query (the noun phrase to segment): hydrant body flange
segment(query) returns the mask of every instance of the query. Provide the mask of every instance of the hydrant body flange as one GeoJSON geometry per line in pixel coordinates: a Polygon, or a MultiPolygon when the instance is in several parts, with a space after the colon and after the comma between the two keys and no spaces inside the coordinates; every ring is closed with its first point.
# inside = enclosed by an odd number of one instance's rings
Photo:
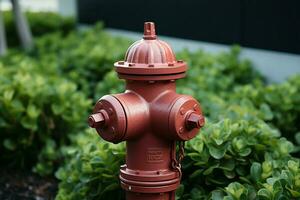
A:
{"type": "Polygon", "coordinates": [[[109,142],[118,143],[122,141],[126,141],[126,164],[121,166],[120,173],[120,180],[122,188],[126,190],[126,198],[129,200],[147,199],[156,200],[171,200],[175,199],[175,190],[180,185],[181,171],[176,154],[176,141],[186,141],[195,137],[204,123],[204,119],[199,103],[193,98],[189,96],[176,93],[176,89],[175,80],[184,77],[187,69],[185,62],[176,60],[173,52],[169,45],[161,41],[156,38],[154,23],[150,22],[146,22],[144,28],[144,38],[131,45],[127,51],[124,61],[115,62],[115,67],[119,77],[126,80],[126,90],[123,94],[107,95],[99,99],[95,106],[93,113],[89,118],[89,125],[97,130],[100,136],[109,142]]]}

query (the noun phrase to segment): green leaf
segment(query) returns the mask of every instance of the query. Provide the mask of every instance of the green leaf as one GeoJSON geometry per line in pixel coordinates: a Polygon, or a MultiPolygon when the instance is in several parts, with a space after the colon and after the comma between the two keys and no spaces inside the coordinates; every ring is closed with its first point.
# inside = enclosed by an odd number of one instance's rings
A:
{"type": "Polygon", "coordinates": [[[241,184],[237,182],[232,182],[234,183],[230,183],[228,186],[228,187],[225,188],[226,192],[233,197],[235,198],[233,199],[241,199],[242,194],[245,192],[245,187],[241,184]]]}
{"type": "Polygon", "coordinates": [[[202,169],[198,169],[194,171],[189,177],[192,179],[199,177],[202,173],[204,171],[202,169]]]}
{"type": "Polygon", "coordinates": [[[21,122],[22,126],[27,129],[29,129],[35,131],[37,130],[37,124],[35,119],[30,118],[26,116],[24,117],[22,117],[21,122]]]}
{"type": "Polygon", "coordinates": [[[263,199],[270,200],[268,199],[272,199],[272,195],[273,196],[271,192],[266,189],[262,188],[264,189],[260,189],[258,192],[258,196],[263,199]]]}
{"type": "Polygon", "coordinates": [[[262,168],[260,163],[255,162],[253,163],[252,164],[250,170],[250,174],[253,181],[255,182],[259,182],[261,180],[262,168]]]}
{"type": "Polygon", "coordinates": [[[295,134],[295,139],[297,144],[300,145],[300,132],[299,132],[295,134]]]}
{"type": "Polygon", "coordinates": [[[293,190],[289,188],[287,188],[291,194],[293,196],[291,197],[298,198],[299,197],[300,199],[300,189],[299,191],[293,190]]]}
{"type": "Polygon", "coordinates": [[[64,109],[63,105],[53,104],[52,103],[51,108],[52,110],[55,115],[59,115],[63,113],[64,109]]]}
{"type": "Polygon", "coordinates": [[[265,121],[266,120],[272,120],[273,118],[273,114],[270,108],[267,104],[262,104],[260,107],[260,111],[263,113],[265,121]]]}
{"type": "Polygon", "coordinates": [[[213,192],[212,190],[212,195],[211,199],[214,200],[223,200],[224,196],[223,192],[219,190],[214,190],[213,192]]]}
{"type": "Polygon", "coordinates": [[[197,152],[192,152],[194,153],[188,153],[187,156],[189,156],[192,160],[197,161],[201,161],[202,159],[201,158],[201,154],[197,152]]]}
{"type": "Polygon", "coordinates": [[[4,90],[3,97],[5,102],[10,102],[12,100],[14,93],[14,91],[12,90],[6,90],[5,92],[4,90]]]}
{"type": "Polygon", "coordinates": [[[6,127],[8,124],[4,119],[0,117],[0,129],[2,127],[6,127]]]}
{"type": "Polygon", "coordinates": [[[244,157],[248,156],[251,152],[252,151],[251,148],[245,148],[239,151],[239,155],[244,157]]]}
{"type": "Polygon", "coordinates": [[[236,177],[236,173],[233,171],[224,171],[224,175],[229,179],[232,179],[236,177]]]}
{"type": "Polygon", "coordinates": [[[293,161],[294,160],[289,160],[288,163],[288,168],[295,174],[297,174],[298,170],[300,172],[299,166],[299,162],[293,161]]]}
{"type": "Polygon", "coordinates": [[[5,139],[3,142],[3,146],[7,149],[12,151],[16,149],[16,144],[14,143],[15,142],[9,139],[5,139]]]}
{"type": "Polygon", "coordinates": [[[31,104],[27,107],[27,113],[30,118],[34,119],[38,117],[40,113],[40,111],[35,105],[31,104]]]}
{"type": "Polygon", "coordinates": [[[206,169],[203,173],[204,175],[208,175],[212,173],[214,169],[218,168],[219,167],[219,163],[214,163],[216,164],[211,164],[208,169],[206,169]]]}
{"type": "Polygon", "coordinates": [[[235,168],[235,164],[234,160],[230,159],[226,159],[228,160],[225,160],[220,163],[220,167],[219,168],[227,171],[231,171],[235,168]]]}
{"type": "Polygon", "coordinates": [[[115,189],[120,189],[120,187],[118,183],[114,183],[112,184],[111,184],[105,187],[103,191],[102,191],[100,196],[101,196],[107,192],[117,190],[115,189]]]}
{"type": "Polygon", "coordinates": [[[25,109],[22,103],[19,99],[15,99],[13,100],[12,100],[11,104],[12,108],[11,108],[12,110],[11,111],[15,114],[19,114],[25,110],[25,109]]]}
{"type": "Polygon", "coordinates": [[[216,159],[222,159],[220,158],[224,157],[226,150],[225,144],[224,146],[217,147],[213,147],[215,146],[211,145],[207,148],[209,148],[209,152],[213,158],[214,157],[216,159]]]}
{"type": "Polygon", "coordinates": [[[182,184],[180,184],[176,191],[176,200],[179,200],[180,198],[184,193],[184,185],[182,184]]]}

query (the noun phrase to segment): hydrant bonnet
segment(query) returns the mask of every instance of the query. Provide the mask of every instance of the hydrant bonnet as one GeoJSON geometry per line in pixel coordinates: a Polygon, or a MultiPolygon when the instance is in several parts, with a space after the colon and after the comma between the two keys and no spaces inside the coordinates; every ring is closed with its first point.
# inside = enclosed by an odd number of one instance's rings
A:
{"type": "Polygon", "coordinates": [[[120,61],[115,63],[116,70],[120,78],[134,80],[169,80],[183,78],[187,69],[186,63],[180,60],[176,61],[175,55],[171,48],[167,43],[162,41],[157,38],[155,31],[155,27],[153,22],[146,22],[144,26],[144,34],[143,39],[137,41],[130,46],[127,51],[125,57],[125,61],[120,61]]]}

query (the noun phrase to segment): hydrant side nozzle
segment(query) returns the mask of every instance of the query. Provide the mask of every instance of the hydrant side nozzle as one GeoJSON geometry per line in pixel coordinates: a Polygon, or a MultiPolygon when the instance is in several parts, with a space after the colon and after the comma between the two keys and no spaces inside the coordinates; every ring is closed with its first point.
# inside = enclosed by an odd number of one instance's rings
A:
{"type": "Polygon", "coordinates": [[[187,128],[191,129],[195,128],[199,129],[204,126],[205,121],[205,117],[204,119],[203,115],[197,114],[193,112],[194,113],[192,113],[187,116],[186,123],[187,128]]]}
{"type": "Polygon", "coordinates": [[[92,128],[97,128],[105,124],[105,119],[104,115],[100,112],[93,114],[89,116],[88,121],[89,126],[92,128]]]}
{"type": "Polygon", "coordinates": [[[100,113],[96,113],[91,115],[90,115],[88,119],[88,123],[91,128],[95,128],[100,126],[104,121],[105,120],[102,114],[100,113]]]}

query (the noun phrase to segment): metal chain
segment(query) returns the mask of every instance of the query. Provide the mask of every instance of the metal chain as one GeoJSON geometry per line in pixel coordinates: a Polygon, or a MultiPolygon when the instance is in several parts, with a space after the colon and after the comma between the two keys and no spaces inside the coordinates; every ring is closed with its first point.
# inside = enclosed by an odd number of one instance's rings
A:
{"type": "Polygon", "coordinates": [[[174,141],[172,149],[173,153],[172,151],[172,167],[173,169],[178,171],[180,180],[182,176],[181,163],[184,157],[184,141],[180,141],[178,145],[179,145],[179,151],[177,156],[176,153],[176,141],[174,141]]]}
{"type": "Polygon", "coordinates": [[[178,158],[178,162],[181,163],[184,158],[185,154],[184,156],[185,152],[185,151],[184,147],[185,145],[184,141],[180,141],[179,144],[179,151],[178,158]]]}

